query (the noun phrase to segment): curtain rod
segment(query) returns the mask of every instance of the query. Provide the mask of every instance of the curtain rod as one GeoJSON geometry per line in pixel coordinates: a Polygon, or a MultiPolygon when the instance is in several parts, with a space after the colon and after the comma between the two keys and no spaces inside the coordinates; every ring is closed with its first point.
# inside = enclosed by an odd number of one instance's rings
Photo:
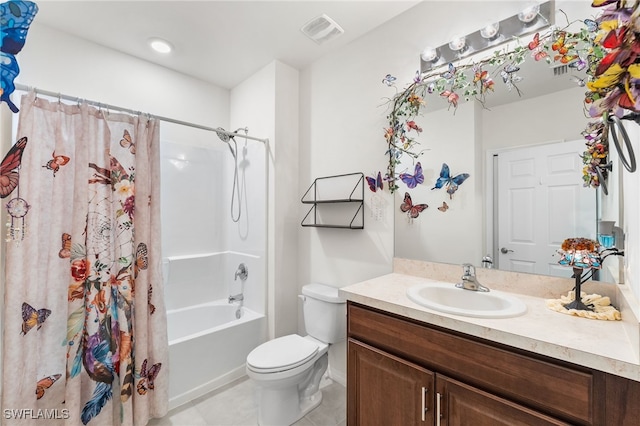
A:
{"type": "MultiPolygon", "coordinates": [[[[95,107],[127,113],[133,115],[139,115],[143,112],[130,109],[94,101],[50,91],[40,89],[18,83],[14,86],[18,90],[27,92],[33,90],[37,94],[79,103],[83,102],[95,107]]],[[[214,128],[202,125],[151,114],[144,113],[152,118],[171,123],[213,132],[220,134],[224,134],[228,136],[238,136],[246,139],[258,141],[263,143],[267,143],[269,139],[263,138],[259,138],[235,132],[231,132],[218,128],[214,128]]]]}

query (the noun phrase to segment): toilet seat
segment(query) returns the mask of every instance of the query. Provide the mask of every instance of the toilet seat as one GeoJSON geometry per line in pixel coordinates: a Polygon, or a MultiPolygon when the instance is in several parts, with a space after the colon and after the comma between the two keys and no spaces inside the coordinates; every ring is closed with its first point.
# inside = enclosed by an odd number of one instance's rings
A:
{"type": "Polygon", "coordinates": [[[247,368],[257,373],[274,373],[292,369],[304,364],[315,357],[319,350],[319,346],[312,341],[295,334],[284,336],[261,344],[248,354],[246,361],[247,368]]]}

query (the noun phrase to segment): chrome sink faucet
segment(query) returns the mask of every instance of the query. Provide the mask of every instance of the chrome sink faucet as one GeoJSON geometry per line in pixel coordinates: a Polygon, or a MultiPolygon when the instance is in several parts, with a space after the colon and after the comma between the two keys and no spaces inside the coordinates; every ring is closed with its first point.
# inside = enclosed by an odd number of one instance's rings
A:
{"type": "Polygon", "coordinates": [[[466,290],[486,292],[490,291],[489,289],[478,282],[475,273],[475,267],[468,263],[462,264],[463,270],[463,274],[461,283],[456,284],[456,287],[461,288],[466,290]]]}

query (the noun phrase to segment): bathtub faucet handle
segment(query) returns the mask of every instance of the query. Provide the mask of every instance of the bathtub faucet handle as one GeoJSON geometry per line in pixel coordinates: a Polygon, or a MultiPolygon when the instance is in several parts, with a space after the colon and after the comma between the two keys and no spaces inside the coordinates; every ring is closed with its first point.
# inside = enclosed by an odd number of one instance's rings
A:
{"type": "Polygon", "coordinates": [[[247,279],[248,275],[248,270],[247,266],[244,263],[240,263],[235,273],[235,277],[234,280],[238,280],[238,276],[243,281],[247,279]]]}

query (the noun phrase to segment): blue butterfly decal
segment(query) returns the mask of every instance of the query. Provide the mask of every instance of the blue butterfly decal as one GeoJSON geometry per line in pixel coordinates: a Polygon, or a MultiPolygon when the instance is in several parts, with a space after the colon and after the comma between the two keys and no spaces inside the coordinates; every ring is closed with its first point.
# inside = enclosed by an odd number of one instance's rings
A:
{"type": "Polygon", "coordinates": [[[594,32],[598,30],[599,26],[598,22],[592,19],[586,19],[582,22],[584,23],[586,27],[588,32],[594,32]]]}
{"type": "Polygon", "coordinates": [[[586,61],[580,57],[579,57],[574,61],[568,64],[569,67],[574,68],[578,71],[581,71],[586,68],[587,64],[587,61],[586,61]]]}
{"type": "Polygon", "coordinates": [[[382,82],[388,86],[391,86],[396,83],[395,82],[397,78],[391,75],[392,74],[388,74],[383,78],[382,82]]]}
{"type": "Polygon", "coordinates": [[[366,176],[366,179],[370,189],[372,192],[376,192],[378,188],[383,191],[383,185],[381,173],[382,172],[378,172],[377,177],[377,178],[366,176]]]}
{"type": "Polygon", "coordinates": [[[20,71],[15,57],[22,49],[25,43],[28,29],[35,16],[38,11],[38,7],[35,3],[27,1],[9,1],[0,5],[0,100],[7,103],[12,112],[17,113],[19,110],[15,104],[10,100],[9,96],[15,90],[14,81],[20,71]]]}
{"type": "Polygon", "coordinates": [[[448,80],[452,80],[454,77],[456,73],[456,67],[452,64],[454,63],[449,63],[448,66],[448,70],[441,74],[442,77],[448,80]]]}
{"type": "Polygon", "coordinates": [[[402,181],[407,185],[407,187],[412,189],[416,187],[418,184],[422,184],[424,181],[424,176],[422,170],[421,163],[417,162],[415,166],[415,170],[413,175],[407,173],[403,173],[399,176],[402,181]]]}
{"type": "Polygon", "coordinates": [[[451,200],[453,195],[459,187],[470,175],[467,173],[463,173],[453,177],[450,176],[450,172],[449,167],[446,163],[443,163],[439,178],[437,180],[434,187],[430,189],[439,189],[446,185],[447,188],[446,190],[449,195],[451,200]]]}

